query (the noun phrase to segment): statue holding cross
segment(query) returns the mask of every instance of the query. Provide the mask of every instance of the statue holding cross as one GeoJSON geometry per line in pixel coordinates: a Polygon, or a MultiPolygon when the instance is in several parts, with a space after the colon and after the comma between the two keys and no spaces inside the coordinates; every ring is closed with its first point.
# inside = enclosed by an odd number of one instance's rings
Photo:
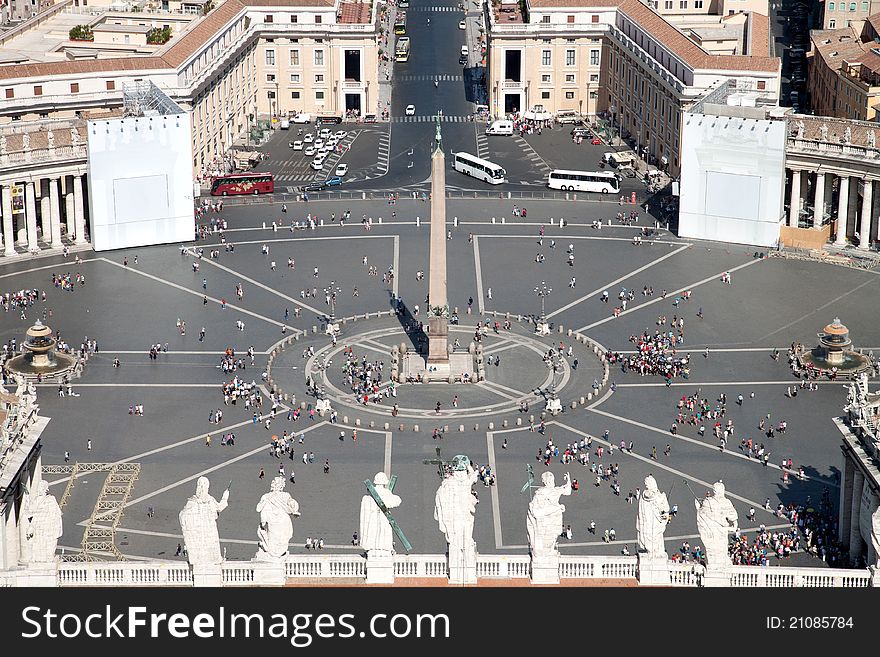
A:
{"type": "Polygon", "coordinates": [[[396,476],[390,480],[384,472],[380,472],[375,475],[372,483],[368,480],[363,481],[369,494],[362,497],[360,512],[360,545],[370,554],[377,556],[391,555],[393,551],[393,539],[396,534],[407,552],[412,549],[411,545],[391,514],[389,510],[400,506],[402,499],[393,492],[396,476]]]}

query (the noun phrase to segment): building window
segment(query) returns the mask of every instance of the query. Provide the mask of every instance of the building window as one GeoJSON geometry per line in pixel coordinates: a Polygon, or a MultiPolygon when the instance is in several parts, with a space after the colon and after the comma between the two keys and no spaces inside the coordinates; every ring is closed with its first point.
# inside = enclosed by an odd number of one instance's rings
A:
{"type": "Polygon", "coordinates": [[[318,24],[322,23],[322,16],[320,15],[316,15],[315,18],[315,23],[318,24]]]}
{"type": "Polygon", "coordinates": [[[14,89],[8,87],[5,91],[5,96],[8,100],[14,98],[14,89]]]}
{"type": "Polygon", "coordinates": [[[867,12],[869,8],[869,3],[867,2],[862,2],[861,5],[861,9],[863,12],[867,12]]]}
{"type": "Polygon", "coordinates": [[[575,66],[575,49],[566,49],[566,66],[575,66]]]}
{"type": "Polygon", "coordinates": [[[106,89],[111,91],[116,89],[115,88],[115,81],[111,80],[107,80],[109,81],[106,81],[106,89]]]}
{"type": "Polygon", "coordinates": [[[590,65],[595,66],[599,65],[600,50],[594,49],[590,51],[590,65]]]}
{"type": "Polygon", "coordinates": [[[314,53],[314,66],[324,66],[324,50],[316,50],[314,53]]]}
{"type": "Polygon", "coordinates": [[[291,66],[300,66],[300,59],[299,50],[295,50],[291,49],[289,53],[289,62],[291,66]]]}
{"type": "Polygon", "coordinates": [[[550,98],[550,92],[548,91],[543,91],[542,90],[541,95],[542,100],[546,100],[550,98]]]}
{"type": "Polygon", "coordinates": [[[830,12],[831,12],[835,11],[835,2],[829,2],[828,8],[830,12]]]}
{"type": "Polygon", "coordinates": [[[550,83],[551,81],[551,75],[549,74],[542,74],[541,79],[542,83],[550,83]]]}
{"type": "Polygon", "coordinates": [[[275,99],[276,95],[274,91],[268,91],[267,94],[268,99],[273,100],[275,99]]]}
{"type": "Polygon", "coordinates": [[[324,98],[324,91],[317,91],[316,90],[315,95],[316,100],[323,100],[324,98]]]}
{"type": "Polygon", "coordinates": [[[597,74],[591,74],[590,77],[590,82],[598,82],[599,80],[599,75],[597,74]]]}
{"type": "Polygon", "coordinates": [[[849,11],[853,12],[856,11],[856,4],[855,2],[851,2],[849,6],[849,11]]]}
{"type": "Polygon", "coordinates": [[[567,38],[565,43],[574,44],[576,40],[573,38],[567,38]]]}
{"type": "Polygon", "coordinates": [[[541,65],[544,66],[551,66],[551,50],[542,50],[542,54],[541,65]]]}
{"type": "Polygon", "coordinates": [[[70,83],[70,93],[78,93],[79,91],[79,83],[70,83]]]}
{"type": "Polygon", "coordinates": [[[295,100],[301,99],[300,98],[300,92],[298,91],[292,91],[291,94],[291,98],[295,100]]]}
{"type": "Polygon", "coordinates": [[[565,94],[565,98],[568,100],[574,99],[574,92],[572,91],[566,91],[565,94]]]}
{"type": "Polygon", "coordinates": [[[315,77],[315,82],[318,83],[323,83],[324,81],[324,75],[322,74],[316,74],[315,77]]]}
{"type": "Polygon", "coordinates": [[[834,29],[836,25],[836,20],[832,19],[830,20],[829,21],[829,29],[834,29]]]}
{"type": "Polygon", "coordinates": [[[551,43],[551,39],[545,38],[543,40],[542,38],[542,43],[546,44],[550,44],[551,43]]]}
{"type": "Polygon", "coordinates": [[[542,15],[541,20],[542,23],[549,24],[550,22],[550,15],[542,15]]]}
{"type": "Polygon", "coordinates": [[[575,16],[573,15],[568,15],[567,18],[567,23],[571,24],[575,23],[575,16]]]}
{"type": "Polygon", "coordinates": [[[264,17],[264,22],[267,23],[273,23],[273,15],[269,14],[264,17]]]}
{"type": "Polygon", "coordinates": [[[703,0],[695,0],[694,4],[694,8],[697,9],[702,9],[703,7],[703,0]]]}
{"type": "Polygon", "coordinates": [[[298,18],[297,15],[293,14],[291,14],[290,18],[290,22],[292,23],[296,23],[298,22],[298,18]]]}
{"type": "Polygon", "coordinates": [[[599,16],[597,15],[591,15],[591,22],[594,23],[598,23],[599,21],[599,16]]]}
{"type": "Polygon", "coordinates": [[[688,0],[680,0],[680,9],[687,9],[688,7],[688,0]]]}
{"type": "Polygon", "coordinates": [[[598,97],[598,92],[596,91],[591,91],[589,94],[589,98],[592,99],[597,99],[598,97]]]}
{"type": "Polygon", "coordinates": [[[39,114],[39,118],[44,119],[48,119],[49,117],[49,113],[47,112],[40,112],[39,114]]]}
{"type": "Polygon", "coordinates": [[[574,83],[575,81],[575,75],[573,74],[566,74],[566,82],[569,83],[574,83]]]}
{"type": "Polygon", "coordinates": [[[757,89],[760,90],[765,90],[766,86],[766,82],[762,80],[761,80],[757,82],[757,89]]]}
{"type": "Polygon", "coordinates": [[[271,49],[267,49],[265,52],[265,62],[267,66],[275,66],[275,51],[271,49]]]}
{"type": "Polygon", "coordinates": [[[300,74],[296,73],[298,74],[291,74],[290,77],[290,82],[294,84],[299,84],[301,80],[300,75],[300,74]]]}
{"type": "Polygon", "coordinates": [[[673,8],[673,0],[665,0],[664,4],[664,8],[667,10],[672,10],[673,8]]]}
{"type": "Polygon", "coordinates": [[[34,96],[41,96],[43,93],[43,89],[41,85],[35,85],[33,89],[34,96]]]}

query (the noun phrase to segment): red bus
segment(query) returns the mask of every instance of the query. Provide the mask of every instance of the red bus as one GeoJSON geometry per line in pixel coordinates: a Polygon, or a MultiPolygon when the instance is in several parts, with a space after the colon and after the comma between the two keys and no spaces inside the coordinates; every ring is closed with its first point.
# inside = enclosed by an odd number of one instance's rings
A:
{"type": "Polygon", "coordinates": [[[217,177],[212,180],[210,192],[212,196],[220,196],[250,194],[256,195],[274,192],[274,179],[272,173],[243,173],[217,177]]]}

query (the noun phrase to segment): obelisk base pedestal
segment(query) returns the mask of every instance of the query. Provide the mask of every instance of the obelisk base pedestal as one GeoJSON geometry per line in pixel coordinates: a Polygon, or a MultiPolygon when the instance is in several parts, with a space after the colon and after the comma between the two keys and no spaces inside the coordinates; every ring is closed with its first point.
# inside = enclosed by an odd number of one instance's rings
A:
{"type": "Polygon", "coordinates": [[[439,380],[448,379],[450,372],[448,337],[448,318],[440,316],[430,316],[428,323],[428,354],[426,360],[426,367],[429,378],[439,380]]]}

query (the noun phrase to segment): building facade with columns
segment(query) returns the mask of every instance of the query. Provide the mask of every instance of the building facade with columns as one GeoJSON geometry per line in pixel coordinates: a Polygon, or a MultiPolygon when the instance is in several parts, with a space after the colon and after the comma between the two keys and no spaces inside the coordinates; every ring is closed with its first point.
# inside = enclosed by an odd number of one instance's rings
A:
{"type": "Polygon", "coordinates": [[[838,533],[840,542],[848,546],[850,563],[875,568],[880,567],[880,392],[870,393],[868,389],[868,376],[864,375],[851,383],[844,416],[834,419],[842,435],[842,458],[838,533]]]}
{"type": "Polygon", "coordinates": [[[687,34],[639,0],[527,0],[524,13],[508,14],[487,4],[489,105],[495,115],[527,110],[538,104],[553,113],[567,108],[588,116],[606,115],[625,138],[629,138],[642,157],[676,177],[680,170],[681,121],[684,112],[706,92],[725,80],[775,99],[779,97],[781,60],[770,55],[769,23],[766,15],[750,12],[736,29],[730,29],[733,45],[719,44],[717,53],[707,43],[699,46],[697,36],[687,34]]]}
{"type": "Polygon", "coordinates": [[[878,219],[880,190],[875,190],[875,183],[880,182],[880,150],[878,146],[880,127],[874,122],[846,120],[808,115],[789,114],[786,118],[788,125],[786,149],[787,205],[783,240],[787,246],[818,248],[831,241],[838,248],[851,245],[867,251],[878,241],[878,219]]]}
{"type": "Polygon", "coordinates": [[[224,158],[235,144],[249,144],[249,135],[256,124],[294,112],[343,115],[353,109],[361,115],[378,112],[378,56],[377,5],[353,0],[224,0],[205,16],[194,17],[180,13],[106,12],[94,15],[66,0],[61,8],[51,7],[7,38],[0,36],[4,50],[10,55],[0,62],[0,180],[2,196],[3,253],[7,255],[87,241],[89,221],[85,121],[122,115],[123,86],[151,82],[191,116],[193,178],[203,178],[222,170],[224,158]],[[66,34],[73,24],[111,25],[120,35],[128,24],[136,37],[142,23],[161,24],[165,18],[176,21],[177,29],[167,44],[149,46],[68,41],[66,34]]]}

